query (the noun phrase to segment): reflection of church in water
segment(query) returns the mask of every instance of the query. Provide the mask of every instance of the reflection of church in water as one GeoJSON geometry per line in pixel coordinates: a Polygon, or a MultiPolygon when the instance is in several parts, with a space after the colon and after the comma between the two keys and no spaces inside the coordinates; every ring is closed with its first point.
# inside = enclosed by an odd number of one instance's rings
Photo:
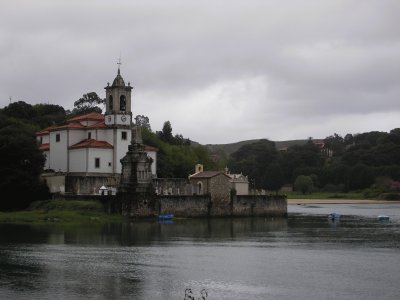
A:
{"type": "MultiPolygon", "coordinates": [[[[105,87],[106,93],[106,111],[104,115],[99,113],[90,113],[68,119],[65,124],[46,128],[36,134],[41,149],[46,156],[45,168],[46,172],[43,176],[47,183],[52,193],[96,194],[102,186],[110,187],[114,191],[119,183],[122,169],[121,160],[127,153],[132,141],[132,137],[137,131],[132,119],[131,102],[132,87],[129,82],[126,86],[118,67],[118,73],[112,84],[105,87]]],[[[152,162],[150,170],[138,170],[138,180],[144,180],[150,177],[156,178],[157,156],[157,149],[142,144],[142,149],[152,162]]]]}

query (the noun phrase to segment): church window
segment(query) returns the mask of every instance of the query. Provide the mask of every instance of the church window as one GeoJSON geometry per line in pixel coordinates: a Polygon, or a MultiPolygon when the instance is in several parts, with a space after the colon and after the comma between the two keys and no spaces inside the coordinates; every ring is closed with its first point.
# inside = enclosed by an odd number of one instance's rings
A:
{"type": "Polygon", "coordinates": [[[126,111],[126,99],[124,95],[121,95],[120,98],[120,111],[126,111]]]}
{"type": "Polygon", "coordinates": [[[112,111],[113,109],[113,98],[111,94],[109,97],[108,107],[109,111],[112,111]]]}
{"type": "Polygon", "coordinates": [[[60,142],[60,134],[56,134],[56,142],[60,142]]]}
{"type": "Polygon", "coordinates": [[[88,139],[91,139],[91,132],[88,132],[88,139]]]}
{"type": "Polygon", "coordinates": [[[123,140],[127,140],[127,132],[126,131],[122,131],[121,134],[121,139],[123,140]]]}
{"type": "Polygon", "coordinates": [[[96,156],[95,161],[95,168],[100,168],[100,158],[97,158],[96,156]]]}

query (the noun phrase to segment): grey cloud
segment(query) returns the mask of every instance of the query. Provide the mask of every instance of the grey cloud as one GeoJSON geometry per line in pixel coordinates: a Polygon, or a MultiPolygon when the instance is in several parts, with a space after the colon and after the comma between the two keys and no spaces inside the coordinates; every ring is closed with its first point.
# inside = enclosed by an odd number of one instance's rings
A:
{"type": "Polygon", "coordinates": [[[156,130],[167,119],[171,120],[174,130],[204,143],[221,141],[225,142],[253,138],[272,137],[276,139],[313,137],[322,137],[332,134],[337,120],[349,126],[348,131],[359,130],[346,117],[360,118],[378,113],[388,113],[388,121],[371,123],[370,130],[388,130],[400,115],[398,79],[400,74],[399,2],[394,0],[364,1],[337,0],[333,1],[227,1],[56,1],[10,1],[0,11],[0,105],[8,105],[8,97],[34,103],[45,101],[71,108],[75,100],[88,91],[95,91],[101,95],[107,82],[112,81],[116,73],[116,60],[121,52],[123,62],[121,75],[134,86],[134,109],[149,116],[156,130]],[[199,99],[197,92],[211,99],[218,106],[208,108],[200,104],[208,99],[199,99]],[[203,117],[191,122],[197,113],[203,117]],[[239,90],[235,84],[247,86],[239,90]],[[244,114],[252,114],[244,121],[244,114]],[[210,113],[207,109],[219,111],[210,113]]]}

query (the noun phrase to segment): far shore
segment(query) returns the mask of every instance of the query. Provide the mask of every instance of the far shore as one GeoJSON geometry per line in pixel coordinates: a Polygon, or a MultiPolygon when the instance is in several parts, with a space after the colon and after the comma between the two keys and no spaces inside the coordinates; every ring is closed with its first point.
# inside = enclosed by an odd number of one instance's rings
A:
{"type": "Polygon", "coordinates": [[[389,200],[359,199],[360,200],[354,199],[288,199],[287,201],[288,205],[314,204],[400,204],[400,201],[389,200]]]}

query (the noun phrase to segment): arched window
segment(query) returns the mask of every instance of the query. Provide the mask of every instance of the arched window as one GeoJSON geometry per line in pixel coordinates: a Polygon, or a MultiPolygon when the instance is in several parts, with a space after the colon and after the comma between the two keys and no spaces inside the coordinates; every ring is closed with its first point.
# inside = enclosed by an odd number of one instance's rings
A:
{"type": "Polygon", "coordinates": [[[202,182],[198,182],[197,186],[198,184],[198,195],[202,195],[203,193],[202,182]]]}
{"type": "Polygon", "coordinates": [[[126,111],[126,99],[124,95],[121,95],[120,98],[120,111],[126,111]]]}
{"type": "Polygon", "coordinates": [[[108,108],[108,110],[111,111],[113,110],[113,98],[111,94],[109,97],[108,108]]]}

